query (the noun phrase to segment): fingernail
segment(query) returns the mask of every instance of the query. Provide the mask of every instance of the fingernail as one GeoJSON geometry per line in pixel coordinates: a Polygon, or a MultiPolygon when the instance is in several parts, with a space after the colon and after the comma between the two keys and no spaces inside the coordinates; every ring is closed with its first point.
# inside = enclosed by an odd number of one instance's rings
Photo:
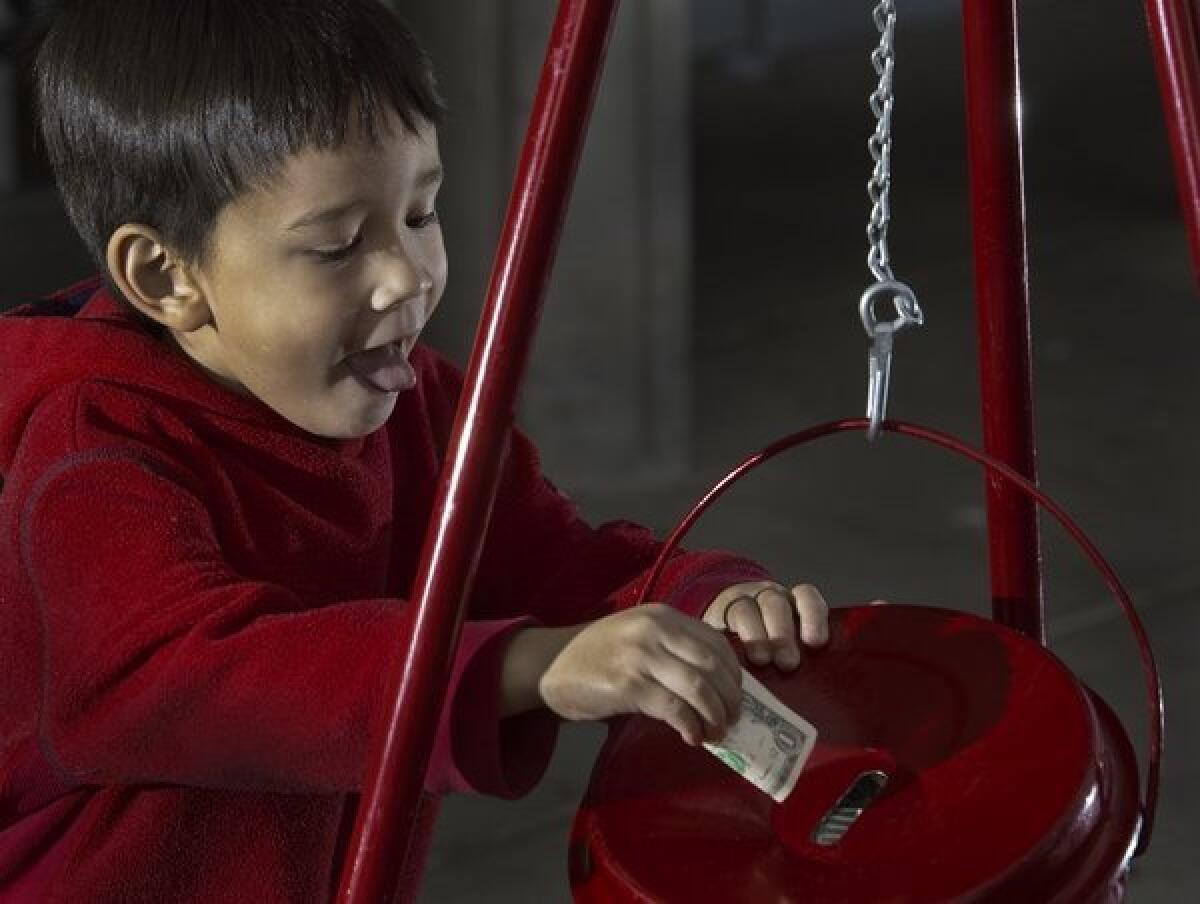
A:
{"type": "Polygon", "coordinates": [[[750,651],[749,656],[752,661],[758,664],[764,664],[769,661],[770,657],[767,651],[761,648],[756,648],[750,651]]]}
{"type": "Polygon", "coordinates": [[[782,650],[779,656],[778,661],[780,666],[787,669],[793,669],[799,665],[800,658],[798,652],[790,649],[782,650]]]}

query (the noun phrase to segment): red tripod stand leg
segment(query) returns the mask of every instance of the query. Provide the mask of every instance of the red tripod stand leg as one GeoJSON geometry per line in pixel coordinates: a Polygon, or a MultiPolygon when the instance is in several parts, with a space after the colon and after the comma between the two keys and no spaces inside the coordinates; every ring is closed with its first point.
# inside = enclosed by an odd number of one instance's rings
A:
{"type": "MultiPolygon", "coordinates": [[[[968,129],[984,441],[985,450],[1036,483],[1036,455],[1032,403],[1032,378],[1026,248],[1016,4],[1015,0],[963,0],[968,129]]],[[[994,619],[1044,643],[1044,626],[1039,535],[1036,510],[1030,501],[995,477],[989,477],[987,489],[990,563],[994,619]]]]}
{"type": "Polygon", "coordinates": [[[1198,19],[1193,0],[1146,0],[1146,12],[1156,59],[1160,87],[1175,164],[1176,178],[1182,213],[1188,229],[1194,270],[1200,281],[1200,44],[1197,31],[1198,19]]]}
{"type": "Polygon", "coordinates": [[[474,571],[488,523],[520,385],[528,359],[618,5],[617,0],[560,0],[491,280],[414,585],[415,622],[412,636],[397,641],[403,647],[392,676],[393,698],[382,732],[372,740],[368,776],[342,875],[338,901],[359,904],[392,900],[411,840],[427,767],[474,571]]]}

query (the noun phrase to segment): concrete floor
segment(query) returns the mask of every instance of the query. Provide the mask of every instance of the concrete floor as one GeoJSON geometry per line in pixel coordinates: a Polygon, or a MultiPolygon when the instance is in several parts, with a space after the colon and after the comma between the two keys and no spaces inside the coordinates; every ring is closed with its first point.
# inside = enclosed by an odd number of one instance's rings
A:
{"type": "MultiPolygon", "coordinates": [[[[1046,490],[1077,517],[1113,562],[1139,605],[1159,658],[1168,698],[1168,741],[1156,842],[1136,869],[1128,900],[1140,904],[1200,900],[1191,832],[1200,815],[1200,722],[1194,714],[1200,679],[1194,647],[1200,639],[1198,528],[1200,432],[1196,425],[1200,311],[1170,183],[1168,160],[1143,30],[1127,4],[1103,0],[1092,20],[1112,23],[1081,35],[1068,4],[1031,3],[1025,19],[1030,240],[1041,479],[1046,490]]],[[[686,482],[632,493],[592,493],[579,499],[592,518],[631,517],[665,530],[696,495],[745,453],[803,425],[861,412],[866,347],[854,309],[867,280],[864,240],[868,72],[864,47],[832,47],[777,61],[763,84],[739,83],[711,60],[696,67],[696,191],[695,461],[686,482]]],[[[780,459],[733,491],[697,529],[692,544],[731,547],[766,562],[782,578],[814,580],[836,604],[873,598],[932,603],[982,613],[988,610],[982,481],[972,466],[891,437],[875,448],[848,436],[780,459]]],[[[979,433],[968,209],[963,154],[957,30],[932,28],[905,38],[900,69],[892,252],[898,275],[916,287],[930,323],[898,342],[891,413],[976,440],[979,433]]],[[[570,726],[541,787],[518,803],[452,797],[444,807],[422,899],[434,904],[568,901],[564,838],[604,732],[599,726],[570,726]]],[[[1145,748],[1145,720],[1135,649],[1110,597],[1080,555],[1048,524],[1044,526],[1049,629],[1054,650],[1117,709],[1139,751],[1145,748]]],[[[48,289],[46,273],[87,272],[82,253],[62,241],[62,216],[44,193],[1,198],[0,288],[7,298],[48,289]]]]}

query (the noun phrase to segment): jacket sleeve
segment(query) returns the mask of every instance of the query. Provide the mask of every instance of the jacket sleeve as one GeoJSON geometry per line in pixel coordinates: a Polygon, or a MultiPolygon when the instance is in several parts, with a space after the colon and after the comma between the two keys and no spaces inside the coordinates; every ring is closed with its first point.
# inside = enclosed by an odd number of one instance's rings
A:
{"type": "MultiPolygon", "coordinates": [[[[577,624],[635,605],[663,546],[646,528],[627,521],[616,521],[593,527],[582,519],[575,504],[543,475],[535,446],[522,431],[513,429],[476,578],[474,611],[496,618],[521,611],[550,626],[577,624]]],[[[676,551],[668,562],[651,598],[698,618],[721,590],[736,582],[770,579],[768,572],[757,563],[720,551],[676,551]]],[[[448,436],[455,402],[461,389],[461,373],[443,360],[438,371],[440,411],[430,412],[437,431],[448,436]]]]}
{"type": "MultiPolygon", "coordinates": [[[[364,774],[370,721],[383,714],[387,666],[410,627],[411,607],[399,599],[357,600],[311,609],[285,587],[245,579],[225,564],[206,509],[169,462],[138,452],[108,449],[79,453],[46,473],[28,495],[20,527],[22,561],[34,587],[42,624],[43,662],[40,727],[43,749],[65,775],[79,784],[167,783],[224,789],[319,793],[357,790],[364,774]]],[[[425,785],[431,791],[464,790],[511,797],[524,793],[537,780],[553,746],[555,725],[537,714],[500,720],[496,687],[506,643],[528,620],[516,616],[465,623],[425,785]]]]}

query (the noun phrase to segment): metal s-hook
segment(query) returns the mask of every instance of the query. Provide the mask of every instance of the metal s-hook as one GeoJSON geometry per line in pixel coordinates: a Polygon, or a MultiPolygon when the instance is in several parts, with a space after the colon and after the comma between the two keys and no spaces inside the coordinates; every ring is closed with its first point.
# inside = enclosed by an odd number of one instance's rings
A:
{"type": "Polygon", "coordinates": [[[877,438],[886,415],[894,341],[895,335],[906,328],[924,324],[924,316],[912,289],[905,284],[894,280],[882,280],[863,292],[859,307],[860,316],[870,341],[868,369],[868,389],[866,415],[870,422],[867,434],[869,442],[877,438]],[[875,302],[882,296],[890,296],[896,315],[893,320],[881,321],[876,317],[875,302]]]}

